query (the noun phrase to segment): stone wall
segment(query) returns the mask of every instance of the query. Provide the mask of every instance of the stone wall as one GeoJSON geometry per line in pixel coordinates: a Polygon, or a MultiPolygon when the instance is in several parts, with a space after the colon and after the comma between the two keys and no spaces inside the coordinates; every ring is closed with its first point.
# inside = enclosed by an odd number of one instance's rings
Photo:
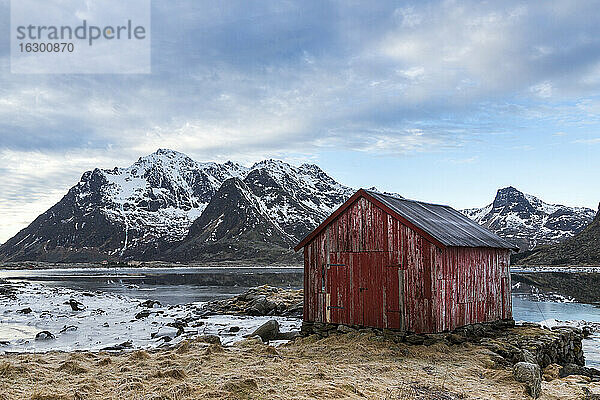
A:
{"type": "Polygon", "coordinates": [[[533,324],[516,325],[512,319],[493,322],[469,325],[457,329],[451,332],[435,334],[416,334],[408,332],[400,332],[370,328],[351,327],[343,325],[304,322],[302,326],[303,335],[315,334],[322,337],[350,332],[369,333],[397,342],[402,342],[413,345],[430,345],[436,343],[445,343],[449,345],[459,345],[466,342],[482,345],[500,356],[507,365],[523,361],[537,363],[542,369],[551,364],[567,365],[572,364],[583,366],[585,362],[582,346],[583,333],[579,328],[565,327],[558,327],[550,330],[533,324]]]}

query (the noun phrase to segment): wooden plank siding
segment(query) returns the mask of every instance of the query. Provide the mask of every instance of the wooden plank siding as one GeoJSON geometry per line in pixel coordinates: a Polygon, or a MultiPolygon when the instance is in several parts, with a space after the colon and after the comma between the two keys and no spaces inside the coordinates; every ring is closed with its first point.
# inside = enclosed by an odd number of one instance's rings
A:
{"type": "Polygon", "coordinates": [[[436,281],[437,290],[436,307],[436,326],[438,331],[451,330],[464,325],[481,322],[512,318],[512,308],[510,292],[509,252],[505,249],[450,247],[438,253],[439,260],[437,264],[436,281]]]}
{"type": "Polygon", "coordinates": [[[364,197],[359,197],[304,246],[305,292],[304,320],[309,321],[399,329],[420,333],[450,330],[462,325],[511,317],[509,259],[509,249],[450,247],[441,249],[364,197]]]}

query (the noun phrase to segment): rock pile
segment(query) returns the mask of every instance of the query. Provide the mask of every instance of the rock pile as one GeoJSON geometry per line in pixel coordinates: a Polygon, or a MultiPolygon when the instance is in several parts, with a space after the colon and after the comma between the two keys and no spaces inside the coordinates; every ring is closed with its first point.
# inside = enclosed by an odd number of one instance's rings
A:
{"type": "Polygon", "coordinates": [[[259,287],[253,288],[242,294],[231,298],[209,302],[203,306],[202,315],[209,315],[222,314],[237,315],[262,316],[277,316],[298,317],[302,317],[303,301],[303,290],[284,289],[265,285],[259,287]]]}

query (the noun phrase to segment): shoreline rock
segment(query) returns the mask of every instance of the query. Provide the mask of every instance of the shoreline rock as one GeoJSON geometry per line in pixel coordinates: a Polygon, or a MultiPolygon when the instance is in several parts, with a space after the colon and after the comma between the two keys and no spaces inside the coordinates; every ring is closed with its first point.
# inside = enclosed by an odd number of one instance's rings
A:
{"type": "Polygon", "coordinates": [[[277,316],[301,318],[303,307],[303,290],[285,289],[265,285],[250,289],[244,293],[227,299],[212,301],[205,304],[202,309],[202,315],[214,315],[218,314],[233,315],[262,316],[277,316]]]}

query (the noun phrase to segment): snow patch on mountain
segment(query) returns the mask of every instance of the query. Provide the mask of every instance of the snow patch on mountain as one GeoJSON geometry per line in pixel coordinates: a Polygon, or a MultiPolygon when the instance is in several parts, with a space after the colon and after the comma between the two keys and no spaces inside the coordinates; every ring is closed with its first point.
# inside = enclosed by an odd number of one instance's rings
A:
{"type": "MultiPolygon", "coordinates": [[[[182,153],[170,150],[161,149],[156,152],[140,159],[130,167],[96,171],[103,176],[106,182],[100,189],[102,200],[101,211],[113,222],[124,227],[125,233],[123,247],[113,252],[123,254],[127,247],[146,241],[151,241],[158,237],[171,242],[183,239],[187,233],[190,226],[202,213],[211,197],[226,179],[236,176],[244,176],[249,169],[231,162],[223,164],[211,163],[198,163],[182,153]]],[[[86,191],[85,178],[78,184],[82,189],[78,197],[83,202],[92,195],[89,187],[86,191]]]]}
{"type": "Polygon", "coordinates": [[[573,236],[582,230],[593,220],[594,214],[593,210],[581,207],[571,207],[555,204],[549,204],[532,195],[523,193],[512,187],[499,189],[493,202],[485,207],[462,210],[464,214],[504,238],[517,245],[522,250],[528,250],[540,245],[556,243],[573,236]]]}

